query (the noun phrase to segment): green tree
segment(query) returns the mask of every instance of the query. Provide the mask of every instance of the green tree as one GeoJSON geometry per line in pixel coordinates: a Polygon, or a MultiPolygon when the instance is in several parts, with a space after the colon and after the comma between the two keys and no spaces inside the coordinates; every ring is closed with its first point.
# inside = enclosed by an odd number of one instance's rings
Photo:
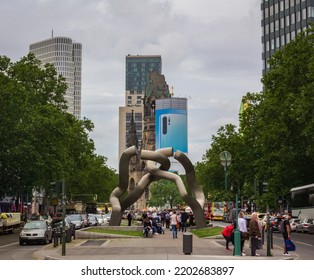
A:
{"type": "Polygon", "coordinates": [[[158,207],[162,207],[169,202],[171,210],[174,206],[180,205],[184,202],[183,201],[178,189],[175,183],[167,180],[161,179],[161,180],[154,182],[150,188],[151,197],[149,201],[149,205],[152,206],[158,207]]]}
{"type": "Polygon", "coordinates": [[[94,142],[89,138],[88,134],[95,127],[89,119],[78,120],[72,115],[66,112],[67,107],[64,95],[67,87],[64,78],[57,75],[55,68],[47,63],[43,68],[33,54],[29,55],[14,63],[4,56],[0,56],[0,102],[1,106],[0,115],[0,196],[5,193],[9,195],[22,196],[33,188],[45,188],[47,195],[51,194],[50,187],[50,182],[62,179],[66,180],[67,192],[72,193],[86,191],[92,191],[104,199],[108,199],[109,193],[117,184],[117,176],[114,171],[106,166],[106,158],[95,154],[94,142]]]}

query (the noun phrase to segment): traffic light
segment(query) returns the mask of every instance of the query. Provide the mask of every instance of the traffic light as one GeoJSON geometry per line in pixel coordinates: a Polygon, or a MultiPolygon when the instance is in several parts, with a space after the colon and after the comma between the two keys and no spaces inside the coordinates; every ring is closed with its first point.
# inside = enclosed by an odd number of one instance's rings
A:
{"type": "Polygon", "coordinates": [[[62,181],[57,181],[55,182],[51,182],[50,185],[54,187],[54,192],[58,194],[61,194],[62,190],[62,181]]]}
{"type": "Polygon", "coordinates": [[[263,194],[268,192],[268,183],[266,182],[261,182],[260,180],[259,185],[259,195],[261,196],[263,194]]]}

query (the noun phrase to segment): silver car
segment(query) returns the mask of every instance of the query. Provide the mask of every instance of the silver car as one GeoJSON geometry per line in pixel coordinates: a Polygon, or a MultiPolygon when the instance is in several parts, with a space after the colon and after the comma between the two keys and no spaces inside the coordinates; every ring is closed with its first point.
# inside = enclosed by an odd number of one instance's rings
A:
{"type": "Polygon", "coordinates": [[[25,224],[20,233],[19,238],[19,242],[21,246],[25,243],[30,243],[41,242],[45,244],[51,243],[52,241],[52,227],[44,220],[33,220],[35,221],[30,221],[25,224]]]}

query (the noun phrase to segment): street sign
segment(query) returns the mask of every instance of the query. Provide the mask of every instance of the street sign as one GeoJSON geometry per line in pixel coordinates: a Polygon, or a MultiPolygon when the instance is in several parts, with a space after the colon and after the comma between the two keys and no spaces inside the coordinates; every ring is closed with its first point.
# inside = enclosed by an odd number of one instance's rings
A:
{"type": "Polygon", "coordinates": [[[230,152],[226,151],[224,151],[220,153],[220,162],[222,166],[229,166],[231,163],[231,157],[232,159],[230,152]]]}

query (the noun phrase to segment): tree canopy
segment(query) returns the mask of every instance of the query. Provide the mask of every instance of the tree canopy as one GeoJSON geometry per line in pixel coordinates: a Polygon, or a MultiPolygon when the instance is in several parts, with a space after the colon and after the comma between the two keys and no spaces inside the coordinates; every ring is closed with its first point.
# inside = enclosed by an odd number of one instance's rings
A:
{"type": "Polygon", "coordinates": [[[44,188],[49,195],[50,182],[65,179],[66,183],[68,194],[79,192],[93,192],[103,199],[108,200],[109,194],[117,183],[117,177],[114,170],[106,166],[106,158],[96,154],[93,141],[89,138],[88,134],[94,127],[92,122],[88,119],[78,120],[72,115],[66,112],[67,106],[64,96],[67,86],[65,80],[62,76],[58,76],[54,67],[48,64],[43,67],[33,54],[29,54],[13,64],[7,56],[0,56],[0,102],[1,106],[0,117],[0,197],[5,194],[22,197],[33,188],[44,188]]]}
{"type": "Polygon", "coordinates": [[[224,199],[224,171],[219,162],[219,153],[227,149],[232,154],[233,160],[228,172],[229,182],[235,181],[240,185],[241,193],[256,199],[256,187],[262,182],[268,182],[268,194],[263,194],[259,199],[261,204],[267,204],[274,208],[276,207],[276,197],[287,195],[292,187],[308,184],[314,182],[314,174],[312,170],[314,165],[314,39],[313,28],[311,25],[306,31],[298,34],[295,39],[281,49],[276,51],[269,61],[270,70],[261,78],[264,86],[262,93],[247,93],[245,97],[248,105],[241,116],[239,129],[237,131],[236,126],[229,124],[219,129],[217,135],[212,138],[211,148],[206,151],[202,161],[196,165],[198,177],[206,191],[213,193],[219,193],[224,199]]]}

